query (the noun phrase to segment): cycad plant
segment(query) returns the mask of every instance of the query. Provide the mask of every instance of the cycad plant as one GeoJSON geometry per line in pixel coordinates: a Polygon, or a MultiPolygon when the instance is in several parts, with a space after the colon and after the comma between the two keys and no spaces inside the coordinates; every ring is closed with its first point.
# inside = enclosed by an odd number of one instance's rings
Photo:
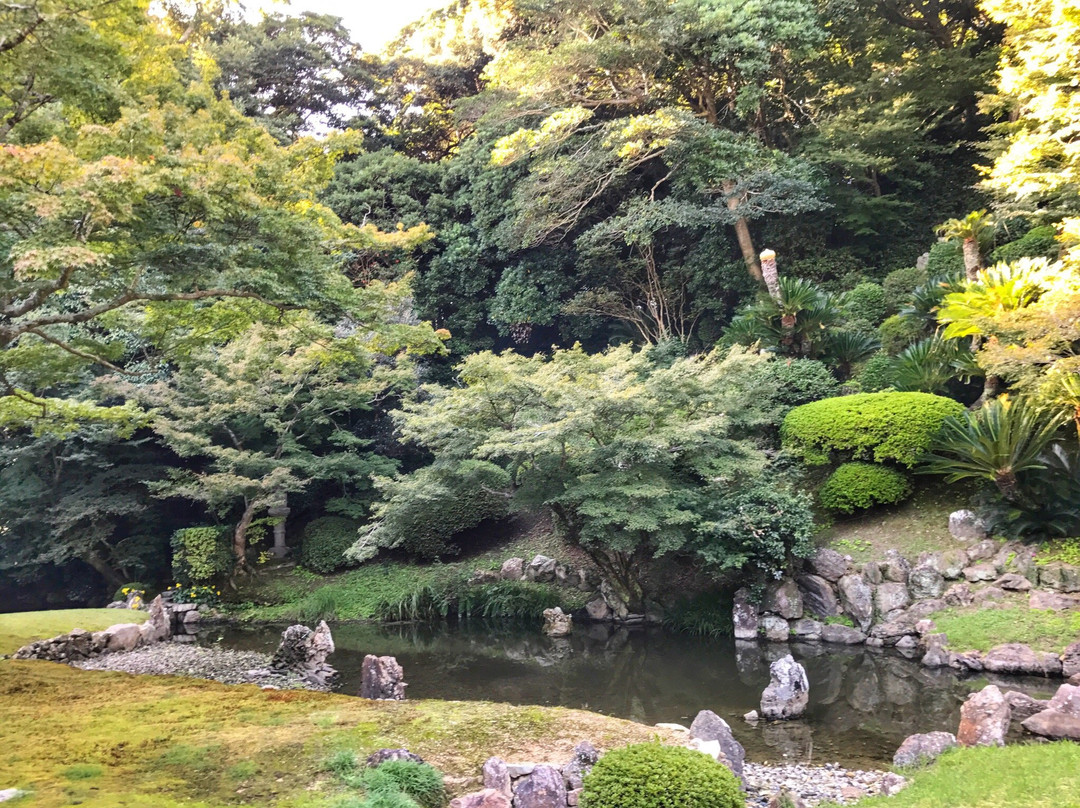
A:
{"type": "Polygon", "coordinates": [[[921,473],[943,475],[948,483],[969,479],[992,481],[1004,500],[1017,504],[1022,498],[1020,476],[1045,467],[1044,455],[1055,440],[1063,419],[1023,399],[999,398],[986,403],[981,409],[945,421],[939,434],[919,469],[921,473]]]}
{"type": "Polygon", "coordinates": [[[992,217],[984,210],[974,211],[961,219],[949,219],[937,228],[937,233],[945,239],[962,241],[965,270],[968,280],[973,281],[977,279],[977,275],[982,266],[980,239],[992,231],[994,224],[992,217]]]}
{"type": "Polygon", "coordinates": [[[955,339],[968,336],[983,336],[987,324],[998,314],[1023,308],[1037,301],[1045,289],[1039,277],[1048,270],[1046,259],[1022,259],[1012,264],[1001,264],[979,273],[975,281],[966,283],[963,289],[946,293],[940,303],[937,314],[938,322],[946,326],[942,336],[946,339],[955,339]]]}
{"type": "Polygon", "coordinates": [[[759,344],[784,355],[816,359],[825,352],[829,335],[828,330],[842,322],[842,311],[835,297],[809,281],[781,276],[779,280],[779,300],[764,294],[753,304],[742,311],[732,322],[724,336],[725,343],[734,344],[759,344]]]}
{"type": "Polygon", "coordinates": [[[881,341],[870,335],[849,330],[830,331],[825,344],[825,360],[834,366],[842,380],[850,377],[852,368],[855,364],[869,357],[881,349],[881,341]]]}
{"type": "Polygon", "coordinates": [[[893,386],[902,391],[937,393],[944,392],[952,380],[968,381],[972,377],[982,375],[973,355],[967,346],[957,341],[947,341],[935,336],[910,345],[894,358],[891,370],[893,386]]]}

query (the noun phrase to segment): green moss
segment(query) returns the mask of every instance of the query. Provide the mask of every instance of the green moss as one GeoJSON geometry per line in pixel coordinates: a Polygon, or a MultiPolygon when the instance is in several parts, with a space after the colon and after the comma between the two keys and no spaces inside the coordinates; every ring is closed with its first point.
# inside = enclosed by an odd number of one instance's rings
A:
{"type": "Polygon", "coordinates": [[[124,623],[141,623],[147,619],[147,613],[141,611],[109,609],[75,609],[39,612],[25,612],[0,614],[0,654],[10,654],[32,641],[53,637],[79,627],[88,631],[99,631],[114,625],[124,623]]]}
{"type": "Polygon", "coordinates": [[[1060,653],[1068,645],[1080,639],[1080,613],[1031,610],[1025,604],[1012,607],[989,609],[948,609],[933,616],[938,630],[947,634],[949,647],[957,651],[975,650],[984,651],[1003,643],[1022,643],[1036,650],[1060,653]]]}
{"type": "Polygon", "coordinates": [[[61,773],[67,780],[79,780],[92,779],[101,776],[104,770],[101,766],[93,764],[75,764],[65,768],[61,773]]]}
{"type": "Polygon", "coordinates": [[[1062,742],[1036,745],[1012,745],[1005,747],[979,747],[952,750],[941,757],[934,765],[913,774],[911,784],[897,795],[860,800],[857,808],[1010,808],[1060,808],[1077,805],[1080,792],[1080,745],[1062,742]]]}

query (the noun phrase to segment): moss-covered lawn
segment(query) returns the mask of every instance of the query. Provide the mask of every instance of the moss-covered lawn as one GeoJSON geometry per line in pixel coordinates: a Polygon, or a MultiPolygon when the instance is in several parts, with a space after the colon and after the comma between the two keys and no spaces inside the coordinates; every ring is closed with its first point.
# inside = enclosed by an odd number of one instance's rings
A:
{"type": "Polygon", "coordinates": [[[12,653],[31,641],[52,637],[79,628],[89,631],[98,631],[116,624],[143,622],[148,616],[146,612],[111,609],[74,609],[40,612],[28,612],[0,614],[0,655],[12,653]]]}
{"type": "MultiPolygon", "coordinates": [[[[937,613],[933,617],[937,630],[947,634],[949,648],[959,651],[975,650],[985,651],[1003,643],[1023,643],[1036,650],[1060,653],[1069,645],[1080,639],[1080,613],[1030,610],[1025,602],[1001,608],[979,608],[975,607],[953,608],[937,613]]],[[[1080,796],[1076,803],[1080,807],[1080,796]]]]}
{"type": "Polygon", "coordinates": [[[200,680],[81,671],[51,662],[0,661],[0,788],[20,787],[33,793],[20,804],[47,807],[80,804],[88,808],[192,806],[202,808],[231,805],[329,806],[342,796],[341,787],[321,767],[335,750],[350,749],[363,756],[381,747],[408,747],[458,781],[456,792],[472,789],[484,759],[495,753],[519,760],[564,761],[578,742],[588,739],[604,748],[649,740],[661,730],[576,710],[467,702],[412,701],[374,702],[346,696],[295,691],[263,691],[254,686],[228,686],[200,680]]]}
{"type": "Polygon", "coordinates": [[[1016,745],[1003,748],[975,748],[955,750],[946,754],[931,766],[915,774],[911,785],[894,797],[881,797],[858,801],[857,808],[1075,808],[1080,805],[1080,745],[1067,742],[1049,744],[1016,745]]]}

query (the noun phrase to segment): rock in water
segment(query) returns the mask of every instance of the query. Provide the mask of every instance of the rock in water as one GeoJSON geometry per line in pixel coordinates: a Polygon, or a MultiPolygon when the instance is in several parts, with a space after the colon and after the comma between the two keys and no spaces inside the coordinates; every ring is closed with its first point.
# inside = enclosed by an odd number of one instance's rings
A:
{"type": "Polygon", "coordinates": [[[703,710],[698,713],[690,727],[690,737],[706,741],[718,741],[723,755],[729,763],[729,767],[736,776],[743,778],[745,758],[745,748],[735,739],[729,724],[714,712],[707,710],[703,710]]]}
{"type": "Polygon", "coordinates": [[[286,628],[282,634],[282,640],[271,661],[271,669],[279,671],[295,671],[303,668],[306,663],[307,657],[306,641],[314,632],[305,625],[294,625],[286,628]]]}
{"type": "Polygon", "coordinates": [[[143,625],[142,631],[144,642],[156,642],[167,639],[171,636],[171,618],[165,607],[160,594],[150,604],[148,620],[143,625]]]}
{"type": "Polygon", "coordinates": [[[569,635],[572,631],[572,615],[564,613],[560,607],[556,607],[544,610],[543,615],[545,622],[544,629],[544,633],[550,636],[556,637],[569,635]]]}
{"type": "Polygon", "coordinates": [[[394,657],[366,655],[362,664],[362,680],[360,693],[361,697],[376,700],[404,700],[406,684],[403,677],[403,670],[394,657]]]}
{"type": "Polygon", "coordinates": [[[961,708],[961,719],[957,737],[960,746],[1004,746],[1004,740],[1011,721],[1011,710],[999,688],[993,685],[989,685],[980,691],[968,697],[961,708]]]}
{"type": "Polygon", "coordinates": [[[938,731],[929,733],[912,735],[906,738],[894,755],[894,765],[901,768],[920,765],[934,761],[946,750],[957,746],[957,737],[951,733],[938,731]]]}
{"type": "Polygon", "coordinates": [[[271,661],[271,670],[284,673],[289,672],[297,674],[307,682],[319,688],[327,688],[338,673],[327,662],[327,657],[334,652],[335,648],[330,630],[325,621],[321,621],[314,631],[303,625],[296,625],[286,628],[282,635],[282,640],[271,661]]]}
{"type": "Polygon", "coordinates": [[[760,711],[763,718],[774,720],[797,718],[802,715],[808,704],[809,685],[805,669],[789,654],[770,664],[770,683],[761,696],[760,711]]]}
{"type": "Polygon", "coordinates": [[[733,619],[735,639],[756,639],[759,631],[760,623],[757,606],[752,602],[749,589],[739,589],[734,596],[733,619]]]}
{"type": "Polygon", "coordinates": [[[1048,704],[1046,709],[1021,722],[1024,729],[1035,734],[1053,739],[1080,740],[1080,687],[1063,683],[1048,704]]]}
{"type": "Polygon", "coordinates": [[[556,767],[548,765],[537,765],[531,774],[524,778],[516,785],[513,802],[515,808],[561,808],[567,805],[567,793],[562,773],[556,767]]]}

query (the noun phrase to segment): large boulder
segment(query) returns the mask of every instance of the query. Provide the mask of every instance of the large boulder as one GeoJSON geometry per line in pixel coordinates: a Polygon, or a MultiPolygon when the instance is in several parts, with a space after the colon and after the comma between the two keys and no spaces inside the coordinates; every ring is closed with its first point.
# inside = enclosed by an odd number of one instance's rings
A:
{"type": "Polygon", "coordinates": [[[985,539],[988,534],[986,526],[972,510],[963,509],[950,513],[948,528],[952,536],[961,540],[974,540],[985,539]]]}
{"type": "Polygon", "coordinates": [[[1051,700],[1039,700],[1019,691],[1005,691],[1004,696],[1010,708],[1012,720],[1021,722],[1034,715],[1048,708],[1051,700]]]}
{"type": "Polygon", "coordinates": [[[989,560],[994,558],[998,551],[998,543],[990,539],[983,539],[967,549],[967,553],[971,563],[976,563],[989,560]]]}
{"type": "Polygon", "coordinates": [[[771,642],[788,642],[790,638],[790,628],[787,620],[782,617],[769,614],[764,616],[761,620],[761,632],[765,639],[771,642]]]}
{"type": "Polygon", "coordinates": [[[970,564],[970,559],[967,553],[961,549],[943,551],[940,555],[940,560],[938,569],[946,580],[957,580],[963,577],[963,569],[970,564]]]}
{"type": "Polygon", "coordinates": [[[963,570],[964,579],[971,583],[995,581],[1000,575],[996,566],[991,561],[972,565],[963,570]]]}
{"type": "Polygon", "coordinates": [[[957,607],[962,607],[971,605],[974,601],[974,591],[970,584],[963,582],[954,584],[947,589],[943,595],[943,599],[947,605],[957,607]]]}
{"type": "Polygon", "coordinates": [[[529,775],[521,779],[514,788],[513,808],[564,808],[567,804],[567,792],[563,776],[558,768],[548,765],[537,765],[529,775]]]}
{"type": "Polygon", "coordinates": [[[1063,739],[1080,741],[1080,687],[1069,684],[1062,684],[1049,702],[1046,709],[1033,715],[1022,722],[1024,729],[1035,734],[1052,739],[1063,739]]]}
{"type": "Polygon", "coordinates": [[[994,647],[983,656],[982,662],[984,670],[995,673],[1048,676],[1059,676],[1062,671],[1062,662],[1058,656],[1047,652],[1036,652],[1026,645],[1015,643],[1010,643],[994,647]]]}
{"type": "Polygon", "coordinates": [[[288,626],[283,633],[281,642],[271,661],[271,669],[278,672],[291,672],[299,675],[310,684],[318,688],[328,688],[337,674],[336,670],[328,664],[327,657],[335,651],[333,639],[329,628],[325,621],[320,621],[315,631],[303,625],[288,626]]]}
{"type": "Polygon", "coordinates": [[[790,633],[793,638],[808,641],[817,641],[821,639],[824,626],[822,622],[808,618],[804,618],[790,622],[790,633]]]}
{"type": "Polygon", "coordinates": [[[812,573],[831,582],[836,582],[847,573],[849,562],[847,557],[830,548],[819,548],[809,560],[808,565],[812,573]]]}
{"type": "Polygon", "coordinates": [[[1060,563],[1052,563],[1039,567],[1038,572],[1038,581],[1041,586],[1057,591],[1069,593],[1080,592],[1080,568],[1060,563]]]}
{"type": "Polygon", "coordinates": [[[690,727],[690,737],[705,741],[719,741],[720,749],[730,768],[738,777],[743,778],[743,774],[745,759],[745,749],[735,738],[728,723],[714,712],[707,710],[703,710],[698,713],[690,727]]]}
{"type": "Polygon", "coordinates": [[[575,748],[573,756],[569,762],[563,766],[562,771],[568,793],[582,789],[585,776],[589,774],[593,766],[598,762],[600,755],[597,749],[587,741],[579,743],[575,748]]]}
{"type": "Polygon", "coordinates": [[[1067,679],[1075,675],[1080,674],[1080,641],[1067,646],[1061,656],[1062,670],[1062,676],[1067,679]]]}
{"type": "Polygon", "coordinates": [[[361,671],[362,677],[360,697],[376,700],[404,700],[406,685],[401,665],[391,656],[384,656],[366,655],[362,663],[361,671]]]}
{"type": "Polygon", "coordinates": [[[892,612],[906,609],[911,603],[911,596],[907,585],[902,582],[886,582],[878,586],[875,593],[875,603],[878,614],[884,617],[892,612]]]}
{"type": "Polygon", "coordinates": [[[133,650],[142,643],[141,624],[128,623],[115,625],[104,630],[105,642],[105,651],[110,652],[124,652],[133,650]]]}
{"type": "Polygon", "coordinates": [[[588,602],[585,607],[587,615],[591,620],[598,621],[610,621],[613,615],[612,611],[606,600],[602,597],[596,597],[588,602]]]}
{"type": "Polygon", "coordinates": [[[543,632],[549,636],[558,637],[570,635],[572,631],[572,615],[563,612],[560,607],[549,608],[543,611],[544,622],[543,632]]]}
{"type": "Polygon", "coordinates": [[[1031,582],[1024,576],[1018,573],[1009,572],[1003,575],[994,582],[996,586],[1004,590],[1011,591],[1029,591],[1032,587],[1031,582]]]}
{"type": "Polygon", "coordinates": [[[1039,610],[1068,611],[1080,609],[1080,596],[1043,590],[1031,590],[1029,594],[1028,605],[1030,609],[1039,610]]]}
{"type": "Polygon", "coordinates": [[[922,665],[926,667],[937,668],[950,666],[951,660],[951,653],[946,649],[947,635],[943,633],[926,634],[921,641],[926,649],[921,661],[922,665]]]}
{"type": "Polygon", "coordinates": [[[767,589],[762,606],[763,611],[770,612],[786,619],[797,619],[803,617],[803,604],[802,597],[796,582],[790,579],[785,579],[774,584],[767,589]]]}
{"type": "Polygon", "coordinates": [[[802,597],[803,606],[805,611],[819,618],[833,617],[840,614],[840,604],[836,592],[827,579],[814,574],[803,574],[797,580],[797,584],[802,597]]]}
{"type": "Polygon", "coordinates": [[[748,589],[743,588],[737,591],[734,596],[733,619],[734,635],[736,639],[748,640],[757,638],[760,628],[760,621],[757,607],[752,600],[748,589]]]}
{"type": "Polygon", "coordinates": [[[486,788],[484,790],[463,795],[450,801],[450,808],[512,808],[512,800],[498,790],[486,788]]]}
{"type": "Polygon", "coordinates": [[[902,583],[906,584],[911,570],[911,566],[907,559],[895,549],[891,549],[886,552],[886,559],[882,567],[882,575],[886,581],[902,583]]]}
{"type": "Polygon", "coordinates": [[[789,654],[771,663],[770,668],[770,682],[762,694],[760,705],[761,716],[766,719],[777,720],[796,718],[804,713],[808,703],[809,693],[809,685],[805,669],[789,654]]]}
{"type": "Polygon", "coordinates": [[[500,569],[500,577],[505,580],[519,581],[524,577],[525,559],[518,557],[513,557],[503,562],[500,569]]]}
{"type": "Polygon", "coordinates": [[[171,636],[172,621],[169,613],[164,604],[161,595],[157,595],[149,607],[148,618],[142,627],[143,641],[149,643],[157,642],[167,639],[171,636]]]}
{"type": "Polygon", "coordinates": [[[821,631],[821,638],[824,642],[829,643],[851,645],[864,643],[868,636],[859,629],[840,624],[825,624],[821,631]]]}
{"type": "Polygon", "coordinates": [[[838,581],[838,588],[842,605],[846,614],[850,616],[857,626],[864,632],[869,629],[873,619],[873,593],[871,588],[861,575],[852,574],[841,577],[838,581]]]}
{"type": "Polygon", "coordinates": [[[506,796],[508,800],[512,797],[511,780],[506,762],[497,757],[490,757],[482,766],[483,785],[486,790],[494,790],[506,796]]]}
{"type": "Polygon", "coordinates": [[[956,747],[958,743],[956,736],[947,732],[938,731],[928,733],[912,735],[906,738],[894,755],[894,766],[901,768],[921,765],[932,762],[948,749],[956,747]]]}
{"type": "Polygon", "coordinates": [[[927,564],[917,566],[911,570],[908,580],[908,587],[912,600],[922,600],[939,598],[945,590],[945,578],[938,569],[927,564]]]}
{"type": "Polygon", "coordinates": [[[538,553],[529,563],[525,571],[525,578],[530,581],[541,582],[552,582],[555,578],[555,570],[558,562],[554,559],[538,553]]]}
{"type": "Polygon", "coordinates": [[[969,696],[961,708],[961,718],[957,738],[959,746],[1004,746],[1011,719],[1010,708],[999,688],[989,684],[980,691],[969,696]]]}

